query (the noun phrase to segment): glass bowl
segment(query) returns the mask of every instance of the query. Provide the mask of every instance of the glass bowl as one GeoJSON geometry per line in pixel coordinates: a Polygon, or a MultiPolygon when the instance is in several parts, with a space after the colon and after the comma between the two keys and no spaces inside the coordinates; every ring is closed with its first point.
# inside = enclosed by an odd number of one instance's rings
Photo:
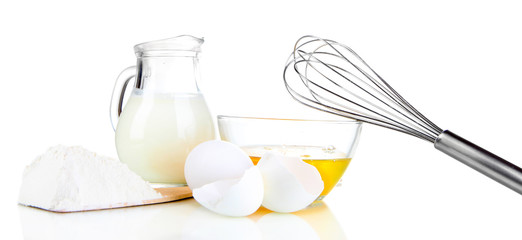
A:
{"type": "Polygon", "coordinates": [[[261,118],[229,116],[219,115],[218,120],[219,132],[222,140],[231,142],[242,148],[250,157],[255,165],[266,151],[276,151],[288,156],[299,156],[306,162],[317,168],[324,182],[324,189],[317,200],[322,200],[338,183],[348,166],[354,154],[360,135],[362,122],[354,120],[316,120],[294,119],[261,118]]]}

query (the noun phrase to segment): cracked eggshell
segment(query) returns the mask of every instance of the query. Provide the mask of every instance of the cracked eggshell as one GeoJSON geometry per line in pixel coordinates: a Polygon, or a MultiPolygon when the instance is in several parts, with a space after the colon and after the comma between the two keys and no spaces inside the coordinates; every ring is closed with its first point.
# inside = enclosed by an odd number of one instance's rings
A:
{"type": "Polygon", "coordinates": [[[194,189],[193,194],[194,198],[203,206],[212,211],[223,215],[232,216],[246,216],[255,212],[261,205],[263,197],[263,181],[260,172],[257,167],[253,166],[246,171],[241,179],[227,179],[207,184],[199,188],[194,189]]]}
{"type": "Polygon", "coordinates": [[[313,202],[320,194],[324,188],[324,184],[318,171],[315,167],[302,161],[302,159],[298,157],[284,156],[278,153],[272,151],[264,154],[257,165],[263,177],[265,192],[262,204],[266,208],[276,212],[294,212],[303,209],[313,202]]]}
{"type": "Polygon", "coordinates": [[[185,165],[185,175],[187,183],[192,190],[194,199],[203,206],[210,210],[223,215],[232,216],[247,216],[254,212],[260,207],[263,197],[263,180],[258,168],[254,166],[250,158],[237,146],[228,142],[216,140],[202,143],[194,148],[188,156],[185,165]]]}

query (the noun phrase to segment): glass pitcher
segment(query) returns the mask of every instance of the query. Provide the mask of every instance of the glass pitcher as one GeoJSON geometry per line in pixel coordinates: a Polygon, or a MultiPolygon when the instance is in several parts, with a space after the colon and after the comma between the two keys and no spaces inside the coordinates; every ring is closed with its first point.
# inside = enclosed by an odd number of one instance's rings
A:
{"type": "Polygon", "coordinates": [[[114,88],[111,103],[111,119],[112,125],[116,132],[116,146],[119,159],[128,165],[130,169],[157,187],[177,186],[186,185],[184,174],[184,165],[186,157],[193,148],[200,143],[215,138],[215,132],[213,122],[205,100],[196,83],[199,78],[198,57],[203,40],[192,36],[183,35],[178,37],[138,44],[134,48],[137,59],[137,65],[126,69],[119,75],[114,88]],[[123,100],[127,86],[134,79],[134,86],[126,104],[122,111],[123,100]]]}

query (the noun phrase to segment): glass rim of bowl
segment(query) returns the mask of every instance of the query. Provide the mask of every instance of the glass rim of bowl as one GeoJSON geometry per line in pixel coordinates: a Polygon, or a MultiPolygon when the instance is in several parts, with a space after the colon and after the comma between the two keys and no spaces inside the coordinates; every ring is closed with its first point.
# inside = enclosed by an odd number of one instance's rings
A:
{"type": "Polygon", "coordinates": [[[362,124],[363,122],[358,120],[352,119],[339,120],[323,119],[325,120],[317,119],[309,119],[287,118],[279,118],[273,117],[275,118],[267,117],[257,117],[243,116],[221,115],[217,115],[217,120],[224,119],[240,119],[255,120],[259,120],[280,121],[295,121],[310,122],[314,122],[335,123],[345,123],[362,124]]]}

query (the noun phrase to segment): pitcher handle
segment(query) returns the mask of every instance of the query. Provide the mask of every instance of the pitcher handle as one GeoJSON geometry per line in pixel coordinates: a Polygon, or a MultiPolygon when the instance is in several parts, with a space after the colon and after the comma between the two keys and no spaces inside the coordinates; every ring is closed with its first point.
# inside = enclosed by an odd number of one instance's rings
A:
{"type": "Polygon", "coordinates": [[[130,80],[135,78],[136,72],[136,67],[132,66],[125,69],[121,72],[117,78],[113,91],[110,104],[110,118],[113,129],[116,131],[117,122],[122,111],[123,106],[123,101],[126,89],[130,80]]]}

